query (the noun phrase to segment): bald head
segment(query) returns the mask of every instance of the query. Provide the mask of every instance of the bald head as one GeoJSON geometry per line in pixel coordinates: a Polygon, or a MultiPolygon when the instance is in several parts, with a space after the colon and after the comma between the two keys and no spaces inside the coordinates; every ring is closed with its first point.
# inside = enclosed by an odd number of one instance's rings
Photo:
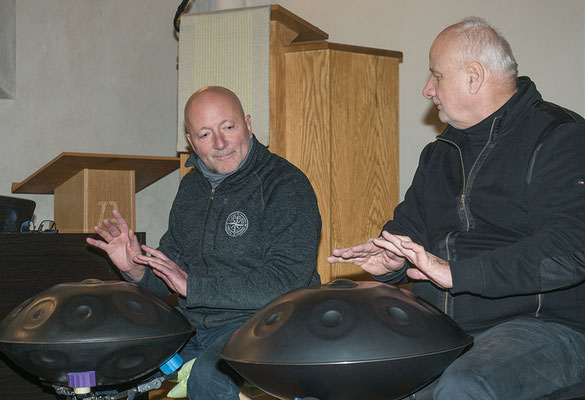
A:
{"type": "Polygon", "coordinates": [[[224,87],[218,86],[207,86],[196,91],[188,100],[185,107],[185,114],[190,107],[196,106],[197,102],[214,101],[218,100],[227,103],[231,103],[231,106],[238,110],[243,119],[245,115],[241,102],[238,97],[230,90],[224,87]]]}
{"type": "Polygon", "coordinates": [[[452,53],[462,65],[466,65],[474,61],[479,62],[489,73],[489,78],[496,84],[510,87],[515,86],[518,73],[517,68],[517,64],[508,41],[482,18],[476,17],[468,17],[457,23],[448,27],[439,34],[435,41],[449,41],[456,51],[452,53]]]}
{"type": "Polygon", "coordinates": [[[437,36],[432,45],[429,54],[429,68],[431,75],[423,90],[423,95],[432,100],[438,109],[440,120],[458,129],[466,129],[480,122],[504,105],[517,91],[516,83],[517,67],[508,44],[500,35],[483,20],[479,18],[468,18],[457,24],[448,27],[437,36]]]}
{"type": "Polygon", "coordinates": [[[201,89],[194,93],[187,102],[184,113],[185,119],[186,136],[193,149],[210,171],[220,174],[227,174],[236,170],[247,154],[252,136],[250,115],[245,116],[241,103],[236,95],[228,89],[220,86],[209,86],[201,89]]]}

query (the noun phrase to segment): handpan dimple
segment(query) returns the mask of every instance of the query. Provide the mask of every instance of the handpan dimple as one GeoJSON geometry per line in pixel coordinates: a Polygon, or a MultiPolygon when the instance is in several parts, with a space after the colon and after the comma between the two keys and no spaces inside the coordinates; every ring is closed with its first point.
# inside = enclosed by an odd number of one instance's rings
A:
{"type": "Polygon", "coordinates": [[[356,399],[389,400],[402,398],[434,379],[474,341],[449,317],[409,291],[379,282],[356,282],[345,279],[337,279],[327,284],[294,290],[276,299],[260,310],[234,333],[218,354],[246,379],[267,392],[284,399],[313,397],[320,400],[351,400],[356,399]]]}
{"type": "Polygon", "coordinates": [[[95,371],[96,385],[114,385],[136,379],[157,368],[180,348],[192,334],[192,327],[183,315],[146,290],[128,282],[119,281],[103,282],[96,279],[56,285],[27,300],[13,310],[0,324],[0,350],[12,361],[30,373],[51,383],[68,385],[67,373],[95,371]]]}

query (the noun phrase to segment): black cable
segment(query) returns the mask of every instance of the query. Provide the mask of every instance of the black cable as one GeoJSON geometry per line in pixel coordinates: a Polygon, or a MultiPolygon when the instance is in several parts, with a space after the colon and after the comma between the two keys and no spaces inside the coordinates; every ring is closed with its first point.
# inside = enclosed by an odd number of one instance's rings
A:
{"type": "Polygon", "coordinates": [[[190,1],[191,0],[182,0],[181,4],[178,6],[173,22],[174,28],[177,33],[181,32],[180,31],[180,18],[183,13],[184,13],[187,6],[190,1]]]}

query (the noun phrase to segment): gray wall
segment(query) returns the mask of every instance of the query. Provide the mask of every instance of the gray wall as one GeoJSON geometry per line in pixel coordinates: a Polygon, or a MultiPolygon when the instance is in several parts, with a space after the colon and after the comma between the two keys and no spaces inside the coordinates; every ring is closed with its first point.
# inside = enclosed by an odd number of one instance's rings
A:
{"type": "Polygon", "coordinates": [[[16,0],[0,0],[0,91],[0,99],[12,99],[15,97],[16,85],[15,79],[16,73],[16,21],[15,16],[16,0]]]}
{"type": "MultiPolygon", "coordinates": [[[[12,100],[0,99],[0,195],[11,195],[11,182],[20,182],[62,152],[81,152],[170,156],[175,155],[176,126],[177,42],[173,34],[172,22],[179,0],[16,0],[16,98],[12,100]]],[[[498,28],[509,40],[514,50],[521,73],[532,77],[546,98],[585,115],[585,0],[491,0],[448,0],[441,1],[409,0],[281,0],[280,4],[328,33],[332,42],[404,51],[404,61],[400,67],[400,190],[403,195],[413,175],[421,148],[438,134],[434,106],[420,94],[428,75],[428,49],[434,37],[443,27],[469,15],[482,16],[498,28]]],[[[148,244],[155,245],[166,228],[168,212],[178,185],[178,173],[173,173],[137,194],[137,231],[147,231],[148,244]]],[[[37,202],[36,221],[53,217],[53,195],[25,195],[37,202]]],[[[191,12],[212,10],[223,5],[219,0],[196,0],[191,6],[191,12]]],[[[269,3],[265,1],[249,0],[243,4],[251,6],[269,3]]]]}
{"type": "MultiPolygon", "coordinates": [[[[175,156],[176,120],[177,42],[173,34],[172,21],[178,4],[177,0],[18,0],[16,10],[17,42],[17,94],[15,100],[0,100],[0,155],[1,159],[0,194],[11,195],[11,182],[20,182],[62,152],[75,152],[175,156]]],[[[149,244],[164,233],[168,213],[179,178],[175,172],[137,194],[137,230],[146,231],[149,244]]],[[[22,195],[37,201],[36,221],[53,218],[53,195],[22,195]]]]}

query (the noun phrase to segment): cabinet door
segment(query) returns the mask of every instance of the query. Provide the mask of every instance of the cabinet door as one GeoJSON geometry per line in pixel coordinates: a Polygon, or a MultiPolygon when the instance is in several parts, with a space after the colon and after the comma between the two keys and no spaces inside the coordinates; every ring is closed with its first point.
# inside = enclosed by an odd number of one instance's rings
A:
{"type": "MultiPolygon", "coordinates": [[[[331,69],[331,231],[332,248],[345,247],[363,242],[369,238],[378,236],[384,223],[391,218],[399,197],[398,172],[398,59],[374,55],[332,50],[331,69]]],[[[364,271],[353,264],[337,264],[331,266],[331,278],[342,276],[357,280],[371,279],[364,271]]]]}

